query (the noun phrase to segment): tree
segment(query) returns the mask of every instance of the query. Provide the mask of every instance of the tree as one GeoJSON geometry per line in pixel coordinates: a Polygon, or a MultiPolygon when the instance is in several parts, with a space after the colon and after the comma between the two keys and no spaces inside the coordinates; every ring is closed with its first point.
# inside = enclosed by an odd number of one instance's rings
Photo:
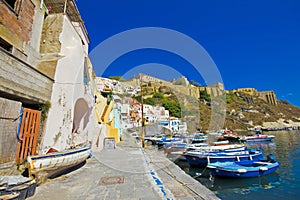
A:
{"type": "Polygon", "coordinates": [[[140,95],[136,96],[134,95],[131,97],[137,100],[137,101],[141,103],[141,96],[140,95]]]}
{"type": "Polygon", "coordinates": [[[153,94],[153,98],[162,99],[164,99],[164,95],[161,93],[157,92],[153,94]]]}
{"type": "Polygon", "coordinates": [[[165,100],[163,103],[163,107],[164,107],[168,110],[169,110],[170,115],[176,117],[180,118],[181,116],[181,108],[179,103],[175,101],[173,101],[165,100]]]}
{"type": "Polygon", "coordinates": [[[152,105],[152,106],[156,105],[156,103],[154,99],[152,98],[147,98],[145,99],[144,100],[144,104],[152,105]]]}

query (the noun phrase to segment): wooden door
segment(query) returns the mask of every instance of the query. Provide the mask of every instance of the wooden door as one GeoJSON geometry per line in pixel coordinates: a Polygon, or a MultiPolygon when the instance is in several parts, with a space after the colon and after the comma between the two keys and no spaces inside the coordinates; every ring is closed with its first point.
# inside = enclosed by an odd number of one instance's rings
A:
{"type": "Polygon", "coordinates": [[[22,116],[22,120],[20,128],[18,135],[18,143],[16,159],[16,163],[18,164],[22,164],[27,158],[27,156],[36,154],[38,139],[38,135],[40,127],[41,113],[40,111],[26,108],[24,108],[24,111],[22,116]]]}

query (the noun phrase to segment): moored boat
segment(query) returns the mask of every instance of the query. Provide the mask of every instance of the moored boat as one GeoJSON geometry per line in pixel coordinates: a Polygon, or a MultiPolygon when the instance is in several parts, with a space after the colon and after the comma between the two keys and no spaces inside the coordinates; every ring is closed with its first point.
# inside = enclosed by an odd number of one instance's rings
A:
{"type": "Polygon", "coordinates": [[[225,162],[217,162],[208,164],[207,166],[211,171],[214,176],[226,177],[237,178],[244,178],[257,177],[265,175],[267,175],[274,172],[279,166],[279,162],[272,160],[243,160],[245,161],[225,162]]]}
{"type": "Polygon", "coordinates": [[[194,136],[191,140],[191,144],[202,143],[206,143],[207,141],[207,136],[204,135],[204,133],[196,133],[198,134],[194,134],[194,136]]]}
{"type": "Polygon", "coordinates": [[[217,152],[228,151],[226,152],[235,151],[241,151],[246,149],[246,146],[243,144],[233,144],[215,145],[210,145],[206,143],[201,143],[197,144],[190,144],[185,147],[189,150],[195,150],[209,152],[217,152]]]}
{"type": "Polygon", "coordinates": [[[188,151],[183,154],[186,158],[186,159],[190,166],[195,166],[204,167],[208,165],[206,164],[217,162],[226,162],[231,161],[229,162],[248,160],[258,160],[263,159],[263,153],[262,149],[260,150],[251,150],[237,151],[225,152],[227,151],[219,152],[214,152],[194,151],[188,151]]]}
{"type": "Polygon", "coordinates": [[[273,135],[268,135],[258,134],[254,134],[256,135],[248,136],[244,136],[240,138],[241,141],[246,142],[261,142],[272,141],[273,138],[274,140],[275,136],[273,135]]]}

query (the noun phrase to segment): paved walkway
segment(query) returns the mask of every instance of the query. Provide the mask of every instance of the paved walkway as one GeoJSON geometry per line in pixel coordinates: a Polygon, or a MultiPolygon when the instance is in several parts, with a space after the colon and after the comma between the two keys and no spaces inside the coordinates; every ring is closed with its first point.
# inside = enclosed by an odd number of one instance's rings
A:
{"type": "Polygon", "coordinates": [[[95,200],[102,199],[118,199],[127,200],[143,199],[147,200],[162,199],[218,199],[214,194],[189,176],[180,170],[180,168],[150,147],[144,151],[136,142],[135,139],[125,134],[122,141],[118,144],[116,149],[110,150],[103,150],[99,152],[94,152],[94,157],[87,160],[87,163],[79,169],[55,179],[50,180],[38,187],[34,196],[28,199],[36,199],[40,200],[51,199],[57,199],[72,200],[76,199],[80,200],[87,199],[95,200]]]}

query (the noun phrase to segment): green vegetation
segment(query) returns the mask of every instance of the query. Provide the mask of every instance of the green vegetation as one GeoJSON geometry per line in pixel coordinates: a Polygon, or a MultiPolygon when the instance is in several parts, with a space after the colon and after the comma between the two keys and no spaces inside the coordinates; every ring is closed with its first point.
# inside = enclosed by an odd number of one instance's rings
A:
{"type": "Polygon", "coordinates": [[[211,97],[207,92],[206,90],[202,90],[204,91],[200,91],[200,100],[202,100],[211,101],[211,97]]]}
{"type": "Polygon", "coordinates": [[[121,76],[110,76],[107,78],[114,80],[120,81],[121,82],[126,80],[121,76]]]}
{"type": "Polygon", "coordinates": [[[48,112],[51,106],[51,103],[48,101],[46,101],[45,104],[41,105],[39,109],[41,112],[41,120],[44,121],[46,119],[47,115],[48,112]]]}
{"type": "Polygon", "coordinates": [[[152,98],[147,98],[145,99],[144,100],[144,104],[152,105],[152,106],[156,105],[156,103],[154,99],[152,98]]]}
{"type": "Polygon", "coordinates": [[[236,94],[232,92],[228,92],[230,93],[226,94],[226,101],[228,104],[232,103],[233,99],[236,98],[236,94]]]}
{"type": "Polygon", "coordinates": [[[157,92],[153,94],[153,98],[159,99],[163,100],[164,99],[164,95],[161,93],[157,92]]]}
{"type": "Polygon", "coordinates": [[[136,96],[134,95],[131,97],[137,100],[137,101],[141,103],[142,101],[141,100],[141,96],[140,95],[136,96]]]}
{"type": "Polygon", "coordinates": [[[172,116],[176,117],[181,118],[181,107],[179,103],[180,102],[178,102],[171,100],[172,101],[168,100],[165,100],[162,105],[164,107],[168,110],[169,110],[169,114],[172,116]]]}
{"type": "MultiPolygon", "coordinates": [[[[181,116],[181,107],[175,96],[171,96],[168,98],[167,98],[161,93],[157,92],[153,94],[152,97],[149,97],[143,100],[143,103],[146,104],[154,106],[157,105],[161,105],[166,108],[165,109],[169,110],[170,116],[172,116],[180,118],[181,116]]],[[[139,102],[141,103],[141,96],[134,96],[131,98],[134,98],[139,102]]]]}

